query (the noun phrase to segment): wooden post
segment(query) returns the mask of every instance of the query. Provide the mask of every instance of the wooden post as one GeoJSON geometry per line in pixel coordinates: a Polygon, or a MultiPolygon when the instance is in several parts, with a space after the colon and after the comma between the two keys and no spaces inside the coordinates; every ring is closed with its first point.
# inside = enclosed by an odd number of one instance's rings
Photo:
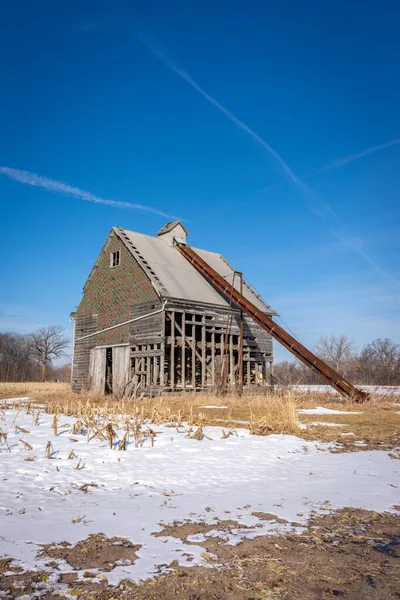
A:
{"type": "Polygon", "coordinates": [[[220,380],[219,384],[220,390],[218,391],[222,394],[225,389],[225,336],[222,332],[221,334],[220,341],[220,355],[221,359],[220,370],[220,380]]]}
{"type": "Polygon", "coordinates": [[[230,379],[230,385],[233,389],[234,385],[234,365],[233,344],[233,337],[231,333],[229,336],[229,351],[230,379]]]}
{"type": "Polygon", "coordinates": [[[170,387],[173,392],[175,385],[175,312],[171,311],[171,334],[170,338],[171,342],[170,355],[170,387]]]}
{"type": "Polygon", "coordinates": [[[184,311],[182,314],[182,330],[181,334],[182,338],[181,359],[181,370],[182,384],[182,388],[185,389],[186,385],[186,342],[185,338],[186,334],[186,316],[184,311]]]}
{"type": "Polygon", "coordinates": [[[215,331],[213,331],[211,335],[211,368],[212,382],[212,386],[215,387],[215,331]]]}
{"type": "Polygon", "coordinates": [[[202,358],[201,363],[201,383],[203,389],[205,387],[206,369],[206,343],[205,320],[205,315],[202,316],[201,333],[201,354],[202,358]]]}
{"type": "MultiPolygon", "coordinates": [[[[153,382],[156,387],[158,384],[159,373],[158,364],[158,357],[155,355],[153,358],[153,382]]],[[[157,344],[154,344],[154,350],[157,350],[157,344]]]]}
{"type": "MultiPolygon", "coordinates": [[[[239,338],[238,361],[238,368],[239,372],[238,383],[238,392],[240,396],[243,394],[243,383],[244,379],[243,368],[243,337],[244,327],[243,316],[243,312],[241,309],[240,314],[240,327],[239,338]]],[[[239,273],[240,279],[240,292],[243,296],[243,277],[242,273],[239,273]]]]}
{"type": "Polygon", "coordinates": [[[262,367],[262,382],[264,386],[267,386],[267,361],[266,357],[263,358],[262,367]]]}
{"type": "Polygon", "coordinates": [[[162,320],[162,335],[160,364],[160,386],[162,391],[164,389],[165,381],[164,373],[165,365],[165,349],[166,345],[165,334],[165,329],[166,313],[165,311],[161,314],[162,320]]]}
{"type": "MultiPolygon", "coordinates": [[[[196,332],[195,328],[196,326],[193,321],[192,328],[192,384],[194,390],[196,386],[196,332]]],[[[194,319],[194,315],[192,313],[192,320],[194,319]]]]}
{"type": "Polygon", "coordinates": [[[270,385],[274,390],[274,383],[273,366],[273,361],[270,361],[269,376],[269,381],[270,385]]]}
{"type": "MultiPolygon", "coordinates": [[[[151,359],[149,355],[146,360],[146,386],[150,386],[152,381],[151,380],[151,359]]],[[[146,350],[148,353],[149,349],[149,345],[146,345],[146,350]]]]}

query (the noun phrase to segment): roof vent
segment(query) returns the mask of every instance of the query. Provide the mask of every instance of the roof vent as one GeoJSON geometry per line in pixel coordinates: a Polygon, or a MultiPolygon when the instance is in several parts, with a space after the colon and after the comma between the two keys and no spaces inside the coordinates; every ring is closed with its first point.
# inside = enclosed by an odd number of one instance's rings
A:
{"type": "Polygon", "coordinates": [[[186,239],[188,232],[181,222],[179,220],[175,221],[171,221],[169,222],[157,232],[157,236],[170,246],[173,246],[177,242],[186,244],[186,239]]]}

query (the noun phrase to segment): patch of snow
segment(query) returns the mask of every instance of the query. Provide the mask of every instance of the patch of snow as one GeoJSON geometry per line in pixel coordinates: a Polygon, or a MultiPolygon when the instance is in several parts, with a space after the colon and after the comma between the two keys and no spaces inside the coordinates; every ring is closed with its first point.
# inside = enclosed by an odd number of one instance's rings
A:
{"type": "Polygon", "coordinates": [[[1,400],[1,402],[6,402],[7,404],[11,404],[14,402],[26,402],[30,400],[29,397],[19,397],[15,398],[10,398],[5,400],[1,400]]]}
{"type": "Polygon", "coordinates": [[[250,422],[249,420],[244,420],[226,419],[215,419],[212,421],[218,422],[222,422],[226,423],[227,422],[239,424],[243,425],[247,425],[251,423],[250,422]]]}
{"type": "Polygon", "coordinates": [[[362,412],[358,411],[353,412],[351,411],[344,411],[331,409],[323,407],[317,407],[313,409],[299,409],[296,411],[300,414],[322,415],[335,414],[342,414],[346,415],[353,414],[363,414],[362,412]]]}
{"type": "MultiPolygon", "coordinates": [[[[400,386],[384,386],[362,385],[358,385],[357,388],[367,392],[382,395],[400,395],[400,386]]],[[[291,385],[287,387],[295,391],[312,393],[313,392],[329,393],[330,394],[338,395],[338,392],[328,385],[291,385]]]]}
{"type": "Polygon", "coordinates": [[[308,425],[314,426],[318,426],[337,427],[345,427],[350,425],[348,424],[344,424],[329,422],[311,422],[313,423],[308,423],[308,425]]]}
{"type": "Polygon", "coordinates": [[[210,405],[206,406],[200,406],[200,408],[205,409],[228,409],[228,406],[221,406],[213,405],[210,405]]]}
{"type": "MultiPolygon", "coordinates": [[[[59,419],[65,426],[54,437],[52,427],[53,415],[42,413],[38,425],[33,424],[32,415],[10,409],[5,411],[1,427],[7,433],[11,453],[4,445],[0,446],[1,523],[0,556],[8,555],[26,569],[41,569],[51,572],[44,559],[36,557],[41,544],[67,542],[74,544],[96,533],[125,538],[140,546],[135,564],[121,564],[104,574],[112,585],[126,578],[139,581],[163,572],[175,560],[182,566],[206,564],[201,555],[204,551],[197,536],[191,545],[173,537],[157,537],[151,534],[162,531],[165,523],[185,521],[201,522],[214,526],[206,536],[219,532],[218,521],[228,518],[251,527],[223,533],[229,543],[239,543],[241,538],[294,530],[290,523],[295,521],[304,526],[312,509],[329,500],[331,509],[348,506],[389,512],[398,501],[396,485],[399,479],[398,464],[384,451],[367,451],[356,453],[330,453],[331,445],[302,439],[289,435],[252,436],[247,429],[237,429],[237,435],[222,439],[220,427],[205,427],[203,441],[186,438],[187,425],[180,434],[174,428],[156,425],[157,434],[153,448],[150,437],[140,449],[129,443],[127,451],[119,452],[97,438],[87,443],[86,433],[72,434],[68,431],[76,419],[64,415],[59,419]],[[251,514],[258,511],[276,514],[287,523],[259,520],[251,514]],[[22,434],[15,431],[15,425],[27,429],[22,438],[34,448],[27,451],[19,440],[22,434]],[[45,448],[49,440],[54,448],[53,460],[45,459],[45,448]],[[79,489],[86,484],[97,484],[98,488],[86,486],[87,494],[79,489]],[[78,458],[66,458],[73,448],[78,458]],[[25,457],[34,455],[36,460],[27,462],[25,457]],[[72,444],[70,437],[80,440],[72,444]]],[[[64,561],[59,561],[59,573],[76,572],[80,578],[85,571],[75,571],[64,561]]],[[[124,433],[115,422],[113,426],[120,440],[124,433]]]]}
{"type": "Polygon", "coordinates": [[[193,543],[201,543],[206,541],[207,539],[203,533],[198,533],[200,534],[195,534],[187,536],[187,541],[193,543]]]}

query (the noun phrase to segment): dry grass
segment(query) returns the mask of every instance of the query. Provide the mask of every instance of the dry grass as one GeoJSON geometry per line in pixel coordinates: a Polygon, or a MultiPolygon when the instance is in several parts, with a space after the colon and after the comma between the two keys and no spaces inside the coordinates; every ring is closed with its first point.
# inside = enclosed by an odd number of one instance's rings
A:
{"type": "MultiPolygon", "coordinates": [[[[279,394],[247,394],[242,397],[231,395],[220,397],[207,393],[167,395],[149,398],[119,400],[109,396],[101,396],[88,393],[79,395],[71,392],[68,384],[35,383],[0,383],[0,398],[29,397],[32,402],[43,404],[47,413],[66,414],[77,417],[93,414],[96,410],[112,414],[130,415],[155,424],[186,421],[192,426],[217,425],[231,430],[238,427],[248,427],[253,434],[290,433],[309,439],[338,442],[346,449],[360,449],[354,442],[364,441],[367,447],[394,447],[400,443],[400,415],[394,414],[400,409],[393,404],[400,401],[400,397],[374,396],[369,402],[362,405],[342,400],[338,396],[325,393],[295,393],[285,391],[279,394]],[[349,412],[361,410],[361,414],[327,415],[297,415],[296,409],[323,406],[349,412]],[[299,418],[304,424],[318,421],[340,423],[343,427],[312,426],[305,430],[299,429],[299,418]],[[210,405],[219,408],[205,408],[210,405]],[[342,435],[348,433],[355,435],[342,435]]],[[[113,435],[109,431],[106,437],[111,445],[113,435]]]]}

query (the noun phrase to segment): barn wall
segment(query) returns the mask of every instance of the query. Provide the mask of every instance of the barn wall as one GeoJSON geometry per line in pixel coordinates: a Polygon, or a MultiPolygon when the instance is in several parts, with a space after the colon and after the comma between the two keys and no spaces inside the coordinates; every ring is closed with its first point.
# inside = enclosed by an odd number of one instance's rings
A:
{"type": "MultiPolygon", "coordinates": [[[[91,349],[95,347],[96,343],[95,341],[96,337],[92,336],[81,342],[75,343],[72,370],[72,381],[71,388],[73,392],[79,392],[89,388],[89,375],[90,353],[91,349]]],[[[77,315],[75,322],[75,338],[77,338],[94,333],[98,330],[98,318],[96,314],[93,315],[77,315]]]]}
{"type": "MultiPolygon", "coordinates": [[[[122,241],[113,233],[111,233],[85,285],[84,294],[76,313],[75,340],[94,332],[102,330],[132,318],[132,311],[134,306],[148,303],[159,304],[159,299],[149,279],[122,241]],[[120,265],[116,267],[110,267],[110,253],[120,251],[120,265]]],[[[89,371],[90,350],[96,346],[114,345],[128,343],[131,337],[131,328],[129,324],[97,335],[75,343],[75,349],[72,382],[72,390],[78,392],[87,388],[89,371]]]]}

